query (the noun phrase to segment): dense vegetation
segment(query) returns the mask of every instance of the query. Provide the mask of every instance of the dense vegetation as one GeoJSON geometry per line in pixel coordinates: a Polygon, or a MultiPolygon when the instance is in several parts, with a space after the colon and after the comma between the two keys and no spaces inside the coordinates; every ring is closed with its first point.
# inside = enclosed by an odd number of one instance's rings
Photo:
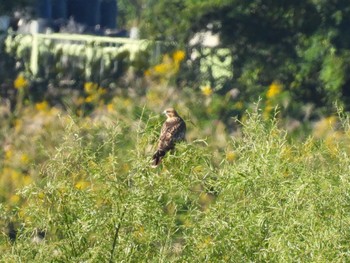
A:
{"type": "Polygon", "coordinates": [[[145,101],[132,101],[128,98],[117,97],[108,105],[101,104],[90,116],[78,117],[43,103],[25,107],[12,126],[2,122],[2,136],[6,135],[1,174],[1,195],[4,202],[1,206],[2,228],[0,243],[1,255],[5,261],[45,262],[50,261],[117,261],[143,262],[152,261],[282,261],[345,261],[349,259],[349,245],[348,226],[350,222],[348,200],[350,185],[348,177],[349,157],[349,124],[346,118],[340,124],[333,117],[317,123],[312,137],[302,141],[290,140],[285,130],[278,128],[278,119],[263,121],[259,112],[247,113],[239,134],[228,136],[219,122],[214,126],[203,125],[184,103],[174,98],[179,111],[184,115],[189,127],[188,142],[179,145],[174,153],[167,156],[159,168],[150,168],[150,162],[162,118],[155,114],[159,110],[153,106],[138,107],[145,101]]]}
{"type": "Polygon", "coordinates": [[[350,122],[347,112],[348,52],[346,26],[350,5],[345,1],[240,1],[236,0],[214,1],[135,1],[120,1],[121,15],[132,24],[131,16],[136,16],[147,39],[164,39],[163,54],[156,60],[148,59],[151,53],[144,52],[135,63],[115,50],[110,55],[124,66],[114,75],[99,69],[104,46],[93,45],[91,64],[87,64],[84,56],[71,58],[76,67],[64,67],[56,61],[72,54],[70,47],[58,48],[47,40],[40,45],[42,74],[35,78],[28,69],[29,50],[25,45],[24,36],[8,37],[0,52],[0,83],[1,87],[0,116],[0,261],[7,262],[251,262],[345,262],[350,260],[349,154],[350,122]],[[158,168],[151,168],[150,163],[164,117],[159,114],[168,106],[174,106],[188,125],[187,142],[178,144],[175,151],[167,156],[158,168]],[[208,29],[220,34],[222,42],[218,48],[210,49],[186,44],[196,32],[208,29]]]}

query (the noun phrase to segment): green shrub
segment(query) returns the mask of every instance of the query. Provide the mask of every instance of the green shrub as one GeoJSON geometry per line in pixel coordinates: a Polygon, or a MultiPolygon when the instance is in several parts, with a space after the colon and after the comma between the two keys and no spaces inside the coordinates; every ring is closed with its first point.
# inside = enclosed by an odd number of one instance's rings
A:
{"type": "MultiPolygon", "coordinates": [[[[167,155],[160,166],[155,169],[150,167],[151,146],[155,144],[155,130],[159,130],[160,121],[145,110],[140,110],[138,119],[118,120],[116,125],[114,117],[90,119],[90,125],[86,126],[84,119],[67,121],[58,148],[50,153],[50,159],[35,168],[42,178],[19,190],[18,194],[26,201],[25,205],[16,207],[9,212],[2,205],[1,214],[9,220],[17,220],[18,230],[16,241],[10,241],[3,232],[0,247],[4,261],[47,262],[89,261],[138,262],[164,261],[169,262],[185,261],[189,262],[266,261],[312,261],[325,262],[334,260],[345,261],[349,259],[349,244],[348,226],[350,222],[348,200],[350,181],[348,177],[349,158],[347,145],[337,140],[329,141],[322,139],[310,138],[304,141],[291,141],[275,120],[264,121],[258,113],[251,113],[243,123],[241,135],[227,140],[226,149],[214,147],[210,139],[179,144],[175,152],[167,155]]],[[[342,140],[349,141],[347,127],[342,133],[342,140]]]]}

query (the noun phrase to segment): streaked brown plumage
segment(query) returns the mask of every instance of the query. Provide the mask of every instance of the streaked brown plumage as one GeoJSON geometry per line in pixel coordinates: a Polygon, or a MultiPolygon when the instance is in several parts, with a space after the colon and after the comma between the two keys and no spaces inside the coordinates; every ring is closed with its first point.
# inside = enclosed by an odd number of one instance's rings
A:
{"type": "Polygon", "coordinates": [[[186,125],[184,121],[178,114],[175,109],[171,108],[167,108],[164,112],[167,118],[162,127],[159,140],[158,145],[157,151],[155,153],[152,158],[152,166],[157,166],[168,151],[174,149],[176,142],[181,141],[185,139],[186,125]]]}

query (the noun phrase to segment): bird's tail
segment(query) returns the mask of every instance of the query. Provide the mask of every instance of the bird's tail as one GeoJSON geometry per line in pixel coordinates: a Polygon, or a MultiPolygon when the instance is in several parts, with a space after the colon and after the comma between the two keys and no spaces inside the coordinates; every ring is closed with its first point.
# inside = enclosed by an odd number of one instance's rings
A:
{"type": "Polygon", "coordinates": [[[157,150],[153,156],[152,159],[152,166],[154,167],[158,166],[161,161],[161,159],[165,156],[166,152],[162,150],[157,150]]]}

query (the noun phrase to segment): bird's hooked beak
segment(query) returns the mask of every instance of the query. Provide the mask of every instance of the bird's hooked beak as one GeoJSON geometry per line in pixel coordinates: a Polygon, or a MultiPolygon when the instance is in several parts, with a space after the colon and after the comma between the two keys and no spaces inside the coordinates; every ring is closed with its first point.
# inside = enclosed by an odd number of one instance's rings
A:
{"type": "Polygon", "coordinates": [[[161,113],[167,116],[167,111],[165,110],[161,113]]]}

